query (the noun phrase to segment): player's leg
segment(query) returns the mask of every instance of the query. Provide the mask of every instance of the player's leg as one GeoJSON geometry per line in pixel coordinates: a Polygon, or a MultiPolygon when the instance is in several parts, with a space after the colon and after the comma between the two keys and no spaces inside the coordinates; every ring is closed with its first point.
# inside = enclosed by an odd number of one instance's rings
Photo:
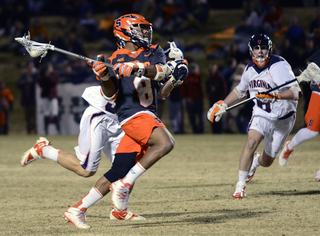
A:
{"type": "MultiPolygon", "coordinates": [[[[151,146],[145,153],[126,175],[123,179],[115,182],[111,184],[112,196],[112,200],[115,206],[120,210],[124,209],[123,200],[118,196],[122,195],[125,196],[128,192],[135,181],[140,176],[155,163],[172,150],[174,145],[174,140],[172,136],[161,121],[160,119],[146,114],[139,114],[123,125],[122,128],[126,134],[124,138],[128,136],[132,137],[132,140],[141,146],[151,146]],[[140,118],[143,122],[139,121],[140,118]]],[[[116,153],[119,152],[120,145],[116,153]]]]}
{"type": "Polygon", "coordinates": [[[246,182],[253,159],[254,153],[263,138],[262,134],[256,130],[252,129],[250,129],[248,133],[248,138],[244,148],[243,149],[241,155],[240,154],[239,173],[238,182],[237,182],[235,191],[233,195],[233,198],[244,198],[246,195],[246,182]]]}
{"type": "Polygon", "coordinates": [[[296,147],[302,143],[310,139],[314,138],[319,134],[320,128],[320,112],[319,114],[320,106],[320,95],[316,94],[317,93],[312,93],[307,112],[305,116],[305,122],[307,126],[308,127],[300,129],[292,139],[292,140],[286,142],[283,146],[283,148],[279,156],[279,162],[280,166],[285,166],[290,156],[293,152],[295,148],[296,147]]]}

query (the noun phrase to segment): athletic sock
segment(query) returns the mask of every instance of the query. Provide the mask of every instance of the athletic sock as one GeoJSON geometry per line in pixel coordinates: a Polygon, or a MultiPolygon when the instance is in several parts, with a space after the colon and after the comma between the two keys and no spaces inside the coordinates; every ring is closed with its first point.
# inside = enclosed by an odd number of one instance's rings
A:
{"type": "Polygon", "coordinates": [[[56,149],[49,145],[48,146],[44,146],[42,149],[42,153],[45,158],[53,160],[55,162],[57,162],[58,156],[61,151],[61,150],[56,149]]]}
{"type": "Polygon", "coordinates": [[[239,182],[246,182],[246,179],[248,175],[248,171],[243,171],[239,170],[239,182]]]}
{"type": "Polygon", "coordinates": [[[138,161],[130,170],[127,174],[122,180],[122,181],[124,184],[129,183],[130,185],[134,185],[133,184],[137,178],[145,172],[146,172],[146,170],[138,161]]]}
{"type": "Polygon", "coordinates": [[[98,201],[103,198],[103,196],[99,191],[99,190],[94,187],[74,206],[82,211],[86,211],[87,209],[98,201]]]}

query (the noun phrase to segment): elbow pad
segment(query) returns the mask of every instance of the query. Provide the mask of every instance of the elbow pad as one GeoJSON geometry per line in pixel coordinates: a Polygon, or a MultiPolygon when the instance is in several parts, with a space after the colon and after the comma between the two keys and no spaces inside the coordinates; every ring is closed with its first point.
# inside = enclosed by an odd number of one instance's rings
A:
{"type": "Polygon", "coordinates": [[[302,92],[300,88],[297,86],[293,86],[288,90],[291,90],[293,92],[294,96],[294,100],[298,101],[302,96],[302,92]]]}
{"type": "Polygon", "coordinates": [[[155,66],[156,68],[157,73],[156,74],[154,78],[154,80],[159,81],[163,80],[166,76],[168,68],[167,65],[156,64],[155,66]]]}
{"type": "Polygon", "coordinates": [[[243,92],[238,89],[238,86],[236,86],[233,90],[233,92],[237,95],[238,99],[239,99],[243,98],[246,94],[246,91],[243,92]]]}

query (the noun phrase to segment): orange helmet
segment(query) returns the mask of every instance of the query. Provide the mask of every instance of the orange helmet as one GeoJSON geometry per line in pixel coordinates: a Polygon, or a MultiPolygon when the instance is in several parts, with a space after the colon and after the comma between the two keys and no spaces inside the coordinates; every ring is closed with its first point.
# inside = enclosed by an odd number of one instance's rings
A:
{"type": "Polygon", "coordinates": [[[151,46],[152,38],[152,24],[149,22],[142,16],[138,14],[127,14],[122,16],[115,20],[114,24],[113,33],[114,31],[114,36],[118,38],[120,41],[119,45],[122,45],[123,41],[130,41],[139,46],[147,49],[151,46]]]}

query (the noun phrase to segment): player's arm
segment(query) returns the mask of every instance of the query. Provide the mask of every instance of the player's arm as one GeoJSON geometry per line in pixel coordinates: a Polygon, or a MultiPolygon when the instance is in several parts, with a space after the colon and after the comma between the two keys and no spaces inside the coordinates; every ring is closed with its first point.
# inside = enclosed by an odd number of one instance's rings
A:
{"type": "Polygon", "coordinates": [[[268,93],[258,93],[256,94],[256,98],[260,101],[264,103],[272,103],[280,99],[290,100],[294,100],[298,101],[302,96],[302,92],[299,86],[300,85],[293,85],[293,86],[283,92],[275,91],[268,93]]]}

